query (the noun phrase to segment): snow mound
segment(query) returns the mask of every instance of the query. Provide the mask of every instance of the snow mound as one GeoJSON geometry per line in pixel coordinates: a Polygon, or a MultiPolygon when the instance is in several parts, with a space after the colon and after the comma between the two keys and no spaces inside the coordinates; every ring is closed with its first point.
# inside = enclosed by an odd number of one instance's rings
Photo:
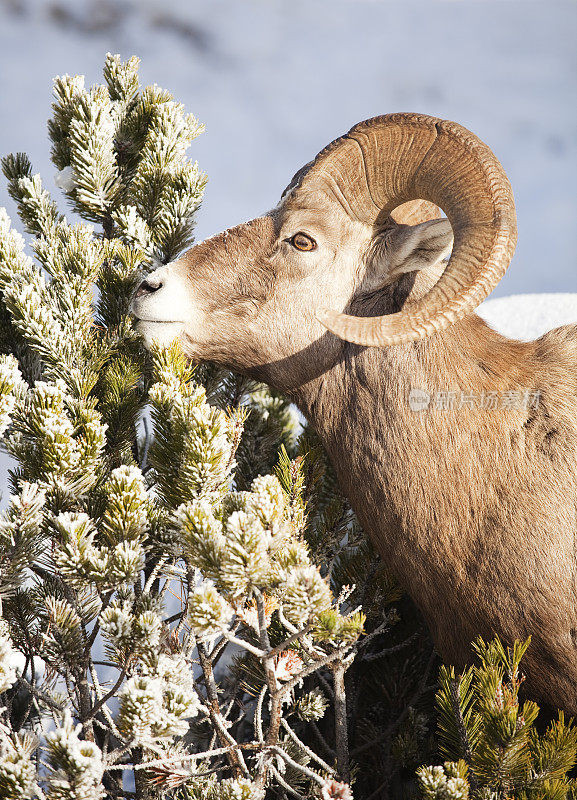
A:
{"type": "Polygon", "coordinates": [[[537,293],[510,296],[484,301],[476,312],[492,327],[507,337],[527,341],[537,338],[553,328],[572,323],[577,324],[577,293],[537,293]]]}

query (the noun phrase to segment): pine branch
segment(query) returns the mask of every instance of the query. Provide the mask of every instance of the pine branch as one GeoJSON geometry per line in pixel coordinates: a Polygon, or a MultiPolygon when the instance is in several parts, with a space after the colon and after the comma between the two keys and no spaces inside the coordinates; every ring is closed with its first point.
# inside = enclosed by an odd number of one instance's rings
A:
{"type": "Polygon", "coordinates": [[[461,708],[459,693],[459,681],[454,678],[450,680],[450,696],[452,708],[461,742],[461,746],[464,758],[469,768],[468,778],[473,793],[477,795],[479,788],[479,784],[473,769],[473,755],[461,708]]]}

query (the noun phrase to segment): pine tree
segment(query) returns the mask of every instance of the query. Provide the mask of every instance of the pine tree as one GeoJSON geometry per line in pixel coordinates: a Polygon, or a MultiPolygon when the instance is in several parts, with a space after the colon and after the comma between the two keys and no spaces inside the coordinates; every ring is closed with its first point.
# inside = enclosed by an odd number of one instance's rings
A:
{"type": "Polygon", "coordinates": [[[521,660],[530,644],[530,639],[506,649],[497,638],[488,643],[479,638],[474,647],[480,663],[457,677],[453,668],[441,667],[437,697],[440,754],[446,759],[444,766],[422,767],[418,774],[422,797],[427,799],[466,800],[473,798],[484,800],[560,800],[574,796],[575,782],[567,776],[575,763],[577,755],[577,728],[566,723],[562,711],[540,736],[536,725],[539,709],[535,702],[519,700],[519,691],[524,679],[519,669],[521,660]]]}
{"type": "Polygon", "coordinates": [[[132,328],[128,305],[136,285],[153,265],[170,261],[190,245],[206,178],[185,154],[202,127],[166,90],[138,85],[138,60],[108,55],[102,84],[87,88],[81,76],[56,78],[49,132],[58,184],[77,222],[68,221],[22,153],[3,158],[2,167],[35,258],[28,255],[5,210],[0,210],[0,427],[3,448],[13,458],[10,501],[0,520],[0,796],[74,799],[174,796],[179,798],[350,797],[355,763],[349,751],[348,675],[359,653],[370,652],[393,623],[387,577],[370,574],[354,587],[350,578],[363,576],[372,557],[346,504],[339,498],[326,459],[309,435],[299,436],[301,425],[286,399],[242,377],[208,365],[192,370],[177,346],[147,354],[132,328]],[[371,589],[369,623],[359,605],[371,589]]]}

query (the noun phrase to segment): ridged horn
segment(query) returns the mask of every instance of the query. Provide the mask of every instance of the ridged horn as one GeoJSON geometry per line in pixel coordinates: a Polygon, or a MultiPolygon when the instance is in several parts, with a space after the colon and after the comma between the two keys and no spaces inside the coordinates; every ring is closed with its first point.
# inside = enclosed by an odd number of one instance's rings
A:
{"type": "Polygon", "coordinates": [[[423,115],[405,113],[377,117],[354,126],[347,134],[328,145],[309,166],[293,179],[292,192],[301,196],[320,191],[336,197],[352,217],[371,225],[381,225],[400,204],[419,199],[429,201],[444,210],[453,228],[454,242],[451,258],[439,280],[427,294],[408,309],[394,314],[371,318],[358,318],[332,310],[321,310],[317,315],[322,324],[342,339],[362,345],[387,346],[422,339],[444,329],[469,313],[488,295],[502,278],[511,260],[516,244],[516,217],[512,190],[503,168],[488,146],[472,133],[458,124],[423,115]]]}

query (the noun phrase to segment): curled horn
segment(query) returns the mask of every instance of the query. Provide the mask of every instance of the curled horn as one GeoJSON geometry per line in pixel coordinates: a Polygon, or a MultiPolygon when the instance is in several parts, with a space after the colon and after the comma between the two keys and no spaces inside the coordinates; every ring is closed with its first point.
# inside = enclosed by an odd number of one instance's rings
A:
{"type": "Polygon", "coordinates": [[[320,191],[336,198],[352,217],[372,226],[382,225],[399,205],[419,199],[429,201],[445,211],[453,229],[454,243],[451,258],[439,280],[423,298],[398,313],[370,318],[357,318],[334,310],[322,309],[317,315],[322,324],[342,339],[362,345],[387,346],[422,339],[444,329],[469,313],[490,293],[503,276],[511,260],[516,244],[516,216],[512,191],[504,170],[491,150],[476,136],[456,123],[418,114],[393,114],[375,118],[356,125],[347,134],[328,145],[306,169],[292,191],[306,197],[320,191]]]}

